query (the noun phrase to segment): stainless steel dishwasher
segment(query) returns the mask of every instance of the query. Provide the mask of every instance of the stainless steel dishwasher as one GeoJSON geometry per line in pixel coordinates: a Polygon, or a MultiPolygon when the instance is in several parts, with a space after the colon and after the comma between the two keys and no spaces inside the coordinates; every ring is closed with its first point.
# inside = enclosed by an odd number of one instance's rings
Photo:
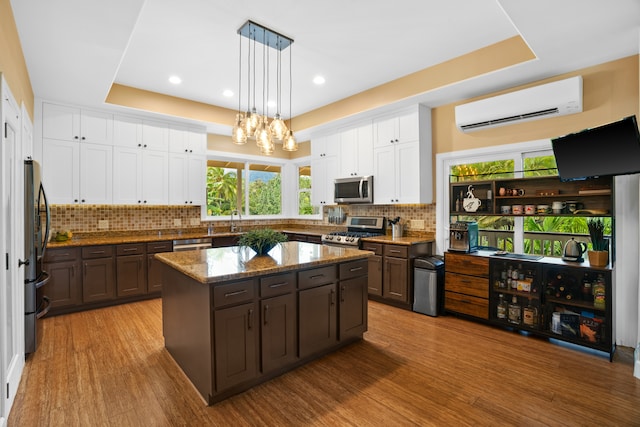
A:
{"type": "Polygon", "coordinates": [[[180,251],[197,250],[211,248],[212,246],[212,238],[196,238],[194,239],[179,239],[173,241],[173,251],[180,251]]]}

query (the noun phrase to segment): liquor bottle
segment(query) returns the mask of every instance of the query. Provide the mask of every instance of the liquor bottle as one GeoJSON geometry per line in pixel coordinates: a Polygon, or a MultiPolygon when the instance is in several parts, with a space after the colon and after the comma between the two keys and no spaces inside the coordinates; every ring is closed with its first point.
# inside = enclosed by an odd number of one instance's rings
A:
{"type": "Polygon", "coordinates": [[[511,273],[511,279],[512,277],[511,286],[511,290],[517,290],[519,274],[519,272],[517,268],[514,268],[511,273]]]}
{"type": "Polygon", "coordinates": [[[518,303],[517,298],[515,295],[512,298],[512,302],[508,306],[508,319],[509,323],[516,324],[520,324],[521,318],[521,307],[518,303]]]}
{"type": "Polygon", "coordinates": [[[582,300],[585,301],[591,301],[593,297],[593,295],[592,284],[588,273],[585,273],[583,279],[582,278],[581,288],[582,300]]]}
{"type": "Polygon", "coordinates": [[[497,306],[497,318],[503,320],[507,319],[508,306],[506,301],[504,300],[504,296],[503,294],[499,294],[499,298],[500,300],[497,306]]]}
{"type": "Polygon", "coordinates": [[[537,307],[531,304],[531,299],[529,298],[528,304],[523,310],[523,322],[526,326],[533,327],[537,326],[538,320],[538,314],[537,307]]]}
{"type": "Polygon", "coordinates": [[[595,308],[602,309],[606,309],[606,297],[605,293],[606,291],[604,277],[600,273],[592,287],[593,289],[593,304],[595,308]]]}

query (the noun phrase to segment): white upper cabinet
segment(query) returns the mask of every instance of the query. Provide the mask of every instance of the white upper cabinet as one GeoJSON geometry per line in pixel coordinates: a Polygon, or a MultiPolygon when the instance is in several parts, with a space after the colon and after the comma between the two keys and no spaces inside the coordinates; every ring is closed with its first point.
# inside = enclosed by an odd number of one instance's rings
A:
{"type": "Polygon", "coordinates": [[[163,151],[168,151],[169,143],[169,127],[168,123],[143,120],[142,133],[142,147],[154,150],[163,151]]]}
{"type": "Polygon", "coordinates": [[[387,116],[374,121],[374,148],[373,152],[374,172],[374,204],[427,204],[433,202],[433,182],[431,136],[431,112],[429,108],[420,105],[401,111],[393,116],[387,116]]]}
{"type": "Polygon", "coordinates": [[[43,149],[43,171],[49,199],[52,204],[112,204],[113,160],[113,147],[109,145],[95,144],[83,144],[75,141],[51,140],[45,139],[43,149]]]}
{"type": "Polygon", "coordinates": [[[114,120],[114,136],[113,140],[115,146],[129,147],[133,148],[138,147],[142,148],[142,120],[134,117],[122,116],[115,115],[114,120]]]}
{"type": "Polygon", "coordinates": [[[111,114],[103,112],[62,105],[55,104],[44,102],[43,107],[42,116],[43,138],[68,141],[76,141],[89,143],[106,144],[112,144],[113,138],[113,118],[111,114]]]}
{"type": "Polygon", "coordinates": [[[411,111],[407,111],[395,116],[387,117],[374,120],[373,126],[374,132],[374,147],[379,148],[387,145],[399,143],[404,143],[418,140],[420,136],[419,129],[419,115],[417,109],[411,111]]]}
{"type": "Polygon", "coordinates": [[[312,205],[318,206],[334,204],[333,185],[335,179],[338,178],[339,166],[338,168],[341,136],[338,132],[320,137],[312,138],[311,143],[311,150],[312,154],[311,169],[312,180],[311,201],[312,205]]]}
{"type": "Polygon", "coordinates": [[[174,126],[172,125],[169,130],[169,151],[175,153],[181,153],[198,154],[202,155],[206,154],[207,146],[206,148],[207,140],[206,134],[207,133],[184,127],[174,126]]]}
{"type": "Polygon", "coordinates": [[[204,205],[206,198],[206,191],[205,187],[206,175],[206,157],[201,155],[194,155],[187,153],[174,153],[170,155],[169,164],[169,204],[174,205],[204,205]]]}
{"type": "Polygon", "coordinates": [[[340,169],[338,174],[338,178],[354,176],[365,176],[372,175],[374,170],[373,165],[373,131],[372,125],[369,121],[369,123],[345,130],[340,133],[341,138],[340,147],[340,169]]]}
{"type": "Polygon", "coordinates": [[[114,147],[113,203],[118,204],[157,205],[168,205],[169,181],[168,153],[156,150],[142,150],[138,148],[114,147]]]}

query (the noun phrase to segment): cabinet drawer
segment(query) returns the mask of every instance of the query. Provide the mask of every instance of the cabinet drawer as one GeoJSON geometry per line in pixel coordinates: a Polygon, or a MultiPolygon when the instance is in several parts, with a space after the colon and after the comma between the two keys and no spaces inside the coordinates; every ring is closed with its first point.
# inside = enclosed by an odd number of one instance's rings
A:
{"type": "Polygon", "coordinates": [[[82,259],[105,258],[112,257],[114,253],[113,246],[109,245],[104,245],[100,246],[91,246],[82,248],[82,259]]]}
{"type": "Polygon", "coordinates": [[[343,280],[368,274],[368,259],[362,259],[364,260],[359,260],[340,264],[339,269],[339,276],[340,280],[343,280]]]}
{"type": "Polygon", "coordinates": [[[488,308],[489,304],[487,299],[479,298],[467,295],[460,294],[453,292],[445,291],[445,309],[449,311],[460,313],[480,318],[487,319],[489,310],[488,308]]]}
{"type": "Polygon", "coordinates": [[[255,290],[254,279],[247,280],[221,285],[214,285],[214,308],[217,308],[229,305],[250,301],[254,299],[255,295],[255,290]]]}
{"type": "Polygon", "coordinates": [[[116,252],[117,256],[135,255],[140,254],[145,254],[145,243],[136,243],[134,244],[128,244],[118,245],[116,248],[116,252]]]}
{"type": "Polygon", "coordinates": [[[446,272],[445,277],[445,290],[478,297],[483,298],[488,298],[489,290],[489,283],[488,279],[484,278],[446,272]]]}
{"type": "Polygon", "coordinates": [[[292,273],[280,274],[260,279],[260,293],[261,297],[269,297],[283,294],[291,292],[296,288],[296,277],[295,272],[290,272],[292,273]]]}
{"type": "Polygon", "coordinates": [[[75,260],[79,258],[79,248],[61,248],[59,249],[47,249],[45,252],[44,262],[57,262],[70,261],[75,260]]]}
{"type": "Polygon", "coordinates": [[[408,256],[408,246],[394,245],[384,245],[384,255],[387,256],[403,258],[407,258],[408,256]]]}
{"type": "Polygon", "coordinates": [[[309,288],[330,283],[335,282],[337,278],[335,264],[330,266],[317,268],[298,272],[298,286],[300,289],[309,288]]]}
{"type": "Polygon", "coordinates": [[[171,252],[173,249],[173,245],[172,241],[160,241],[158,242],[150,242],[146,244],[146,253],[150,253],[171,252]]]}
{"type": "Polygon", "coordinates": [[[447,252],[445,255],[445,271],[450,272],[448,271],[470,275],[484,276],[489,277],[489,258],[485,257],[447,252]]]}
{"type": "Polygon", "coordinates": [[[372,251],[376,255],[380,255],[384,254],[382,249],[383,245],[379,243],[377,243],[363,242],[362,246],[362,250],[372,251]]]}

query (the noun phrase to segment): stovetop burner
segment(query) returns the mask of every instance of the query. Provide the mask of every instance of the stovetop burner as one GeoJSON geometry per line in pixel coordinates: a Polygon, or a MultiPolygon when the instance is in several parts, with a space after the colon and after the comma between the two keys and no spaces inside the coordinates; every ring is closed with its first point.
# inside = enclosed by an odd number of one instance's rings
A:
{"type": "Polygon", "coordinates": [[[332,232],[323,235],[321,239],[324,244],[345,246],[360,247],[362,238],[379,236],[384,235],[384,230],[386,225],[384,217],[350,217],[348,220],[348,227],[347,231],[340,231],[332,232]]]}

